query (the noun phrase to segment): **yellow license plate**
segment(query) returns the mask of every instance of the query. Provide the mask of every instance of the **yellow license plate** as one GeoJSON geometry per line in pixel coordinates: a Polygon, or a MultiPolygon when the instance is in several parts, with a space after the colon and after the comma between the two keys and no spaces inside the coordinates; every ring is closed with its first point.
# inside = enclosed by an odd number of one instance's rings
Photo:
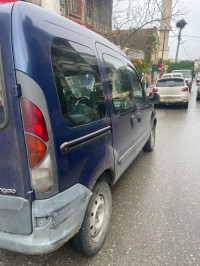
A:
{"type": "Polygon", "coordinates": [[[169,102],[173,101],[176,101],[176,98],[171,98],[167,97],[162,99],[165,101],[171,101],[169,102]]]}

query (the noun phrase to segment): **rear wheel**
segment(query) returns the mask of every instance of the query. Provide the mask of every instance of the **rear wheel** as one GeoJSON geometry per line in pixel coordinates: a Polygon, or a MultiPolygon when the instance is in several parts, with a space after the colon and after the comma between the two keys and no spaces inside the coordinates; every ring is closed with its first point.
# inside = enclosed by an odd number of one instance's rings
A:
{"type": "Polygon", "coordinates": [[[112,198],[110,189],[108,185],[105,181],[100,181],[95,184],[93,191],[93,194],[89,202],[85,215],[82,226],[80,230],[71,240],[72,247],[77,251],[82,253],[87,256],[92,256],[100,250],[103,245],[109,229],[110,225],[112,209],[112,198]]]}
{"type": "Polygon", "coordinates": [[[144,151],[150,152],[154,150],[155,142],[155,125],[153,125],[150,136],[147,142],[143,148],[144,151]]]}

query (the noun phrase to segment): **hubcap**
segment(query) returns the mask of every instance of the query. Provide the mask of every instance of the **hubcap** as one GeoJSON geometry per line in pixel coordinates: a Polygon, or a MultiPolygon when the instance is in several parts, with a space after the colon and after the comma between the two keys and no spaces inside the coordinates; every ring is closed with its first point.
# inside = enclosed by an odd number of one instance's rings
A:
{"type": "Polygon", "coordinates": [[[107,196],[102,193],[98,195],[97,195],[92,208],[90,219],[90,233],[91,237],[94,242],[98,242],[102,235],[106,226],[107,220],[107,211],[108,205],[106,200],[107,198],[105,197],[107,196]]]}

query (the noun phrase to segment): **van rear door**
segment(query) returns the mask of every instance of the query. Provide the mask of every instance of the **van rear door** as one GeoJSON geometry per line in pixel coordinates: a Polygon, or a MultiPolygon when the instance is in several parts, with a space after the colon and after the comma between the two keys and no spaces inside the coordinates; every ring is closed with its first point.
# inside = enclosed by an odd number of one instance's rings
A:
{"type": "Polygon", "coordinates": [[[15,74],[12,49],[11,30],[11,15],[13,4],[2,4],[0,7],[0,79],[0,153],[0,194],[3,194],[11,196],[19,196],[24,198],[28,198],[27,192],[31,190],[25,144],[22,121],[21,116],[15,74]]]}

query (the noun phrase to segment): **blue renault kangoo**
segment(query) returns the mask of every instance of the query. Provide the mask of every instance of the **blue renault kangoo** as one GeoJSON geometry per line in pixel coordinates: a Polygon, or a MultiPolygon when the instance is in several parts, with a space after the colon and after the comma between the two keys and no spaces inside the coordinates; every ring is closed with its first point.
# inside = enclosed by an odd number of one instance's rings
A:
{"type": "Polygon", "coordinates": [[[26,2],[18,1],[17,3],[0,4],[0,160],[0,247],[21,253],[40,254],[55,250],[70,239],[73,247],[87,256],[92,256],[102,247],[109,229],[112,209],[111,187],[120,177],[142,149],[152,151],[154,147],[155,137],[156,118],[153,104],[159,101],[158,95],[154,94],[146,95],[134,67],[125,54],[112,43],[88,29],[70,20],[35,5],[26,2]]]}

